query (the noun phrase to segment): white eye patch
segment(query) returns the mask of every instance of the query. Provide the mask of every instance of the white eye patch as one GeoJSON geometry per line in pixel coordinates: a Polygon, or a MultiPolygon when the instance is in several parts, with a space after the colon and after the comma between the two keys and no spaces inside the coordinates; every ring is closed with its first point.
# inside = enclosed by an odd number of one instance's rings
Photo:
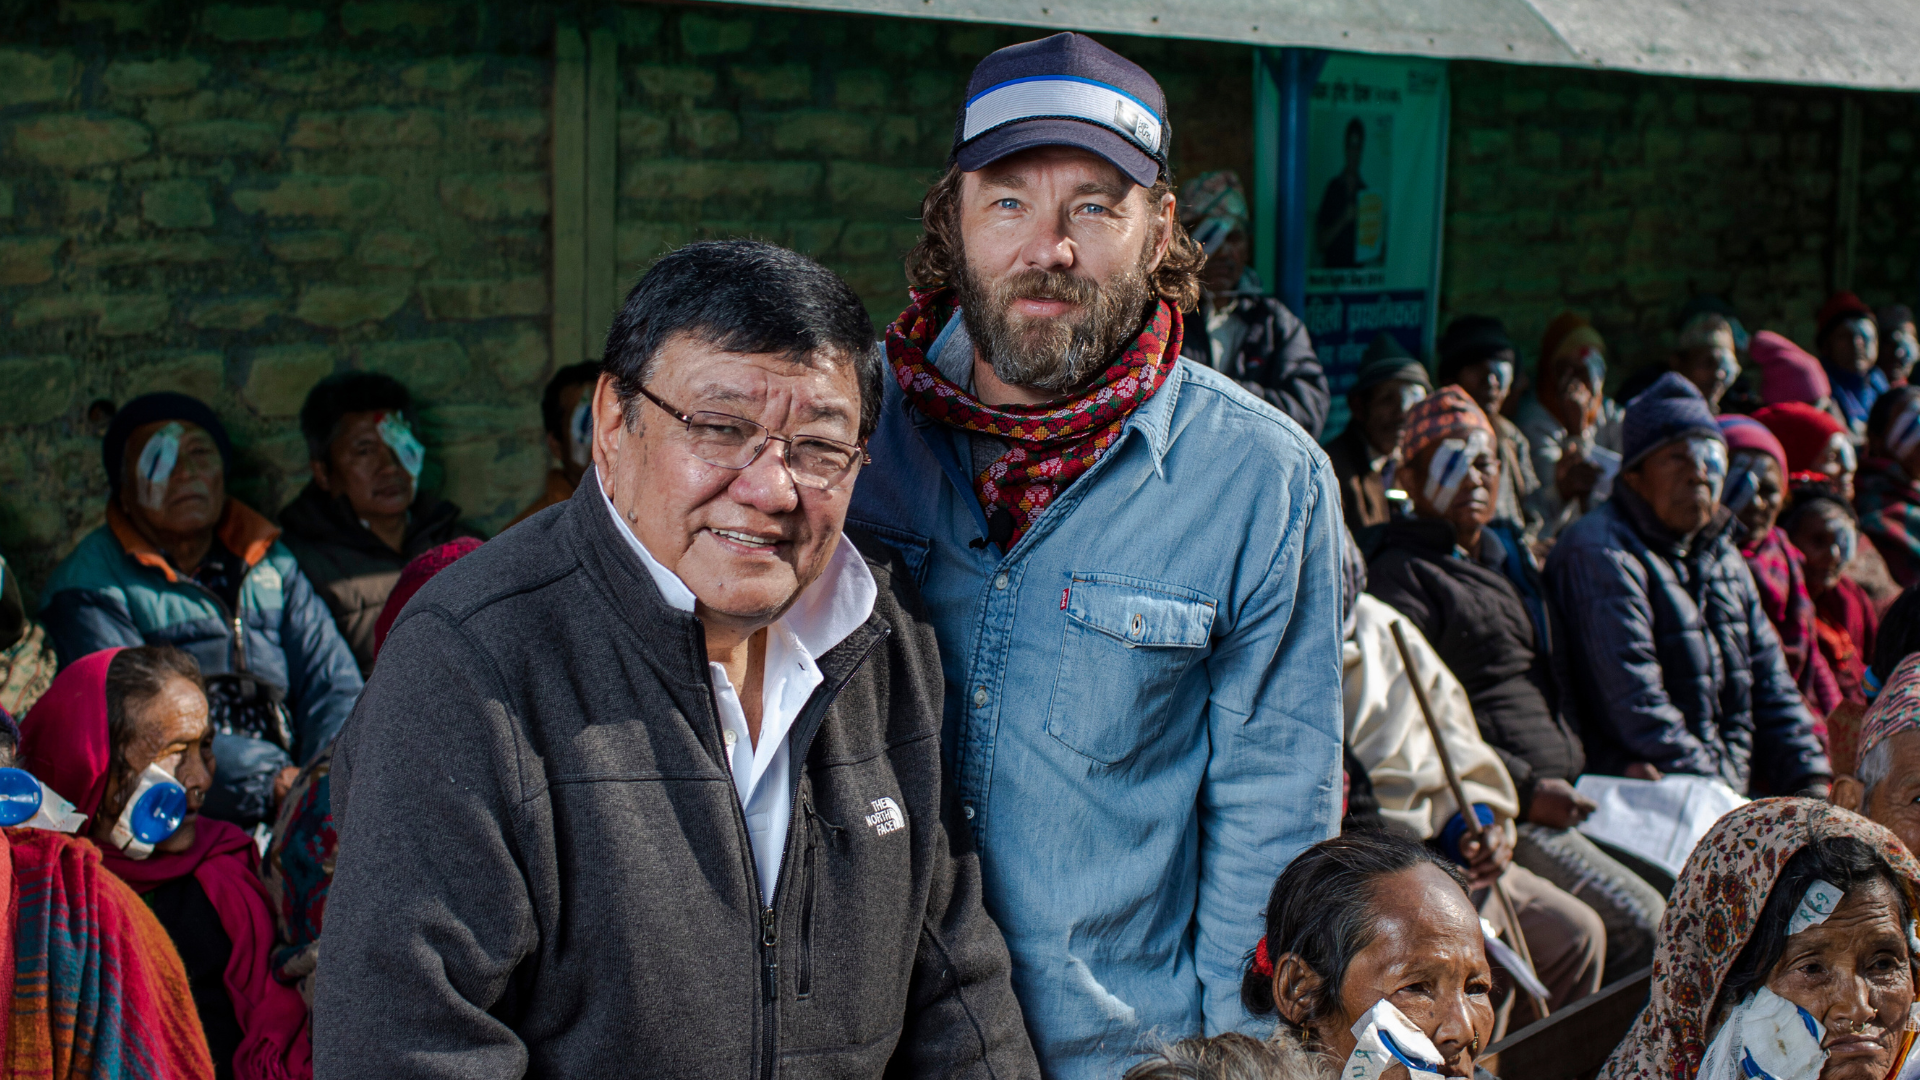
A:
{"type": "Polygon", "coordinates": [[[1789,936],[1796,934],[1823,923],[1833,912],[1844,897],[1844,892],[1836,886],[1823,880],[1816,880],[1810,884],[1790,919],[1788,929],[1789,936]]]}
{"type": "Polygon", "coordinates": [[[592,420],[591,402],[589,398],[583,398],[576,406],[570,418],[569,429],[571,443],[569,454],[573,464],[583,467],[591,464],[591,443],[593,427],[592,420]]]}
{"type": "Polygon", "coordinates": [[[1889,425],[1885,441],[1890,452],[1897,458],[1904,458],[1920,445],[1920,398],[1912,398],[1889,425]]]}
{"type": "Polygon", "coordinates": [[[1738,514],[1746,508],[1757,494],[1757,486],[1760,470],[1760,461],[1756,455],[1744,451],[1733,455],[1730,462],[1728,478],[1721,501],[1731,513],[1738,514]]]}
{"type": "Polygon", "coordinates": [[[1509,387],[1513,384],[1514,372],[1514,365],[1510,360],[1496,359],[1488,362],[1489,374],[1488,378],[1491,386],[1496,389],[1504,389],[1509,387]]]}
{"type": "Polygon", "coordinates": [[[1731,349],[1722,347],[1715,350],[1716,370],[1717,376],[1723,383],[1730,385],[1737,379],[1741,371],[1735,352],[1731,349]]]}
{"type": "Polygon", "coordinates": [[[1836,432],[1830,437],[1829,446],[1834,452],[1842,468],[1843,472],[1850,473],[1857,471],[1857,456],[1855,448],[1851,440],[1844,434],[1836,432]]]}
{"type": "Polygon", "coordinates": [[[1428,465],[1424,495],[1435,509],[1444,512],[1450,508],[1474,461],[1491,450],[1491,440],[1485,431],[1476,429],[1465,439],[1446,439],[1439,444],[1428,465]]]}
{"type": "Polygon", "coordinates": [[[179,422],[169,422],[153,434],[137,459],[136,468],[136,493],[142,505],[157,511],[164,505],[171,476],[178,462],[181,438],[184,434],[184,428],[179,422]]]}
{"type": "Polygon", "coordinates": [[[393,451],[401,465],[413,480],[418,481],[424,462],[424,449],[412,432],[404,417],[395,412],[387,412],[377,426],[378,433],[383,442],[393,451]]]}
{"type": "Polygon", "coordinates": [[[1410,410],[1427,397],[1427,389],[1417,384],[1403,382],[1399,389],[1399,401],[1402,412],[1410,410]]]}
{"type": "Polygon", "coordinates": [[[1696,468],[1705,473],[1714,499],[1718,501],[1726,480],[1728,464],[1728,454],[1726,444],[1718,439],[1697,436],[1687,439],[1687,448],[1696,468]]]}
{"type": "Polygon", "coordinates": [[[1580,355],[1580,359],[1584,366],[1590,383],[1597,391],[1603,384],[1606,372],[1605,358],[1598,348],[1588,346],[1580,355]]]}

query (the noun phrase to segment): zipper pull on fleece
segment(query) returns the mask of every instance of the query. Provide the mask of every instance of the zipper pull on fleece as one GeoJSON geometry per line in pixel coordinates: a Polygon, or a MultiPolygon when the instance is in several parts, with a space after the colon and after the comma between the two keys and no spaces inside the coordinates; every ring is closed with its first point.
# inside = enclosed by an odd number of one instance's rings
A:
{"type": "Polygon", "coordinates": [[[761,919],[761,942],[764,952],[765,980],[765,993],[768,1001],[778,1000],[779,966],[777,956],[777,927],[776,914],[772,906],[762,910],[761,919]]]}

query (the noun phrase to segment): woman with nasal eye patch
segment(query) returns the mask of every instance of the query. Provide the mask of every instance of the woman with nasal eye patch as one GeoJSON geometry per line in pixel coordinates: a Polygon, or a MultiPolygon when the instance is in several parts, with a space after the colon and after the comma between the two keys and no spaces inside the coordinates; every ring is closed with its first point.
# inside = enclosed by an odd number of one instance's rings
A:
{"type": "Polygon", "coordinates": [[[268,965],[275,927],[259,877],[259,852],[252,837],[235,826],[198,813],[214,774],[213,738],[202,672],[189,654],[165,645],[93,652],[65,668],[21,724],[21,758],[26,769],[79,815],[78,831],[98,848],[101,863],[142,897],[178,951],[216,1080],[306,1080],[312,1073],[308,1011],[298,992],[275,979],[268,965]]]}
{"type": "Polygon", "coordinates": [[[1716,418],[1729,446],[1729,469],[1721,502],[1746,531],[1738,546],[1753,576],[1761,606],[1778,634],[1789,671],[1815,718],[1823,718],[1842,702],[1842,690],[1818,643],[1815,608],[1807,580],[1806,559],[1779,523],[1788,501],[1788,457],[1780,441],[1766,426],[1747,416],[1725,415],[1716,418]]]}
{"type": "Polygon", "coordinates": [[[1915,1055],[1915,897],[1920,894],[1920,866],[1890,831],[1851,812],[1809,799],[1786,798],[1752,802],[1724,816],[1696,846],[1680,876],[1661,926],[1649,1004],[1598,1075],[1606,1080],[1909,1080],[1920,1071],[1915,1055]]]}

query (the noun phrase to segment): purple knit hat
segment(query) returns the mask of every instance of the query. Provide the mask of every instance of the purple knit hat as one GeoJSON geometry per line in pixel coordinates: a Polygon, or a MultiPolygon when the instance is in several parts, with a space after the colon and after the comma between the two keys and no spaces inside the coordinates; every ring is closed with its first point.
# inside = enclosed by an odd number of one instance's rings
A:
{"type": "Polygon", "coordinates": [[[1678,439],[1696,436],[1726,441],[1707,402],[1693,383],[1676,373],[1668,372],[1628,404],[1622,423],[1623,468],[1631,468],[1658,448],[1678,439]]]}

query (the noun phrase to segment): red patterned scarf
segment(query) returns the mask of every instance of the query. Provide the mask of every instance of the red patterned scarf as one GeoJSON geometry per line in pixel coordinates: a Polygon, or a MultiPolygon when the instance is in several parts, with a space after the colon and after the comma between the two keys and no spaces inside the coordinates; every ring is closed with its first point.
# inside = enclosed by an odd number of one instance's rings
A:
{"type": "Polygon", "coordinates": [[[953,312],[953,295],[950,288],[912,292],[912,302],[886,332],[887,353],[897,380],[912,404],[931,419],[962,430],[993,436],[1013,445],[976,478],[976,495],[991,518],[996,506],[1011,515],[1014,528],[1005,548],[1010,549],[1056,496],[1097,461],[1119,439],[1128,416],[1160,388],[1181,352],[1182,317],[1170,304],[1160,300],[1146,326],[1097,379],[1071,401],[1055,404],[987,406],[943,376],[925,354],[953,312]]]}

